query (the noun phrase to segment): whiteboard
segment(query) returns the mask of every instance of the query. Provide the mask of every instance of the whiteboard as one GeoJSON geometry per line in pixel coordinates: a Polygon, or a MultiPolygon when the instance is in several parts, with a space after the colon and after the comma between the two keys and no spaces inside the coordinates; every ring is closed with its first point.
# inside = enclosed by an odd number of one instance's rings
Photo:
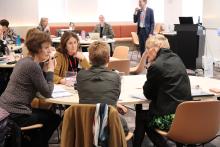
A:
{"type": "Polygon", "coordinates": [[[204,0],[203,7],[203,25],[207,28],[219,28],[220,26],[220,13],[219,8],[220,4],[220,0],[204,0]]]}

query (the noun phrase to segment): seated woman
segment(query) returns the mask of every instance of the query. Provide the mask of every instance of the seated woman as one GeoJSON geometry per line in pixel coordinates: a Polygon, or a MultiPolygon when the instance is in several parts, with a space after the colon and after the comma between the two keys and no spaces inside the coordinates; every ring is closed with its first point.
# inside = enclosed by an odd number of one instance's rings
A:
{"type": "Polygon", "coordinates": [[[80,63],[81,68],[86,69],[90,67],[90,65],[89,63],[82,53],[82,52],[77,51],[79,50],[79,39],[77,35],[73,33],[69,32],[65,32],[61,38],[61,41],[60,46],[57,50],[57,52],[55,55],[57,62],[54,73],[54,83],[66,84],[65,75],[67,71],[77,72],[79,70],[78,66],[80,63]]]}
{"type": "Polygon", "coordinates": [[[0,24],[3,28],[3,40],[6,40],[7,42],[14,43],[16,42],[17,35],[12,28],[9,27],[9,21],[5,19],[1,19],[3,20],[0,20],[0,24]]]}
{"type": "Polygon", "coordinates": [[[143,92],[146,98],[150,100],[149,109],[145,111],[143,110],[136,111],[136,121],[134,135],[134,140],[133,145],[136,147],[141,147],[142,141],[144,137],[146,132],[151,141],[153,142],[156,147],[168,147],[166,140],[160,135],[155,131],[155,128],[163,129],[164,130],[168,130],[172,122],[177,107],[182,101],[192,100],[191,93],[191,88],[189,78],[187,74],[186,69],[180,57],[167,48],[169,44],[167,38],[162,35],[158,34],[149,37],[146,42],[147,53],[146,58],[148,62],[149,66],[147,70],[147,80],[143,87],[143,92]]]}
{"type": "MultiPolygon", "coordinates": [[[[109,45],[103,42],[97,41],[91,44],[89,48],[89,58],[92,65],[88,70],[82,70],[78,73],[77,78],[77,88],[79,96],[79,103],[89,104],[104,103],[111,105],[116,106],[125,112],[127,111],[127,109],[121,105],[117,104],[119,97],[121,89],[121,81],[120,77],[117,73],[113,71],[109,71],[106,67],[109,61],[110,56],[109,51],[109,45]]],[[[125,133],[126,136],[129,130],[128,129],[127,122],[121,117],[120,116],[125,133]]]]}
{"type": "MultiPolygon", "coordinates": [[[[33,29],[29,29],[26,34],[25,40],[27,40],[34,34],[40,31],[36,28],[31,28],[33,29]]],[[[23,45],[22,50],[23,57],[27,57],[29,54],[28,50],[26,46],[24,46],[23,45]]]]}
{"type": "Polygon", "coordinates": [[[51,97],[52,92],[54,87],[53,80],[53,75],[55,64],[55,62],[50,55],[50,47],[51,41],[50,36],[43,32],[37,32],[28,38],[25,43],[29,51],[30,55],[18,61],[15,66],[11,75],[10,80],[8,84],[6,89],[0,98],[0,107],[4,109],[10,113],[9,118],[10,119],[17,123],[19,127],[22,127],[38,123],[42,123],[43,127],[38,131],[33,131],[29,134],[31,138],[31,146],[36,147],[48,147],[48,142],[54,131],[60,123],[61,119],[59,115],[55,114],[51,110],[46,110],[31,108],[31,104],[32,100],[36,97],[36,93],[39,92],[45,97],[51,97]],[[49,59],[49,61],[44,66],[44,74],[39,64],[39,63],[49,59]]]}
{"type": "Polygon", "coordinates": [[[37,27],[38,30],[45,32],[50,35],[50,29],[48,23],[48,18],[42,17],[38,26],[37,27]]]}
{"type": "MultiPolygon", "coordinates": [[[[140,61],[137,66],[133,67],[130,68],[130,74],[136,74],[134,75],[142,73],[150,64],[146,64],[147,62],[147,60],[148,50],[146,49],[141,58],[140,61]]],[[[160,42],[160,47],[163,48],[170,49],[170,46],[168,40],[160,42]]]]}
{"type": "Polygon", "coordinates": [[[3,40],[3,28],[0,24],[0,57],[1,57],[6,54],[7,43],[3,40]]]}

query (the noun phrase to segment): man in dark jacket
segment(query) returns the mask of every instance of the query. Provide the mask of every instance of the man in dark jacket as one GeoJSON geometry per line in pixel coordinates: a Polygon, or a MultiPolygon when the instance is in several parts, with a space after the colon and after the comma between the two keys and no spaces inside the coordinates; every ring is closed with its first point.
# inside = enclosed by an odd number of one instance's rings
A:
{"type": "MultiPolygon", "coordinates": [[[[155,127],[159,126],[152,126],[155,118],[167,116],[174,114],[178,105],[182,102],[188,100],[192,100],[191,93],[190,82],[184,65],[180,58],[174,53],[169,49],[169,44],[167,39],[162,35],[156,35],[150,37],[146,42],[146,48],[148,48],[148,52],[147,59],[149,65],[147,75],[147,80],[143,87],[144,94],[147,99],[151,100],[149,106],[149,110],[145,111],[137,112],[136,119],[136,124],[134,140],[134,145],[137,147],[141,146],[142,141],[145,133],[146,132],[148,136],[154,144],[155,146],[160,147],[168,147],[167,143],[162,136],[155,132],[155,127]]],[[[171,125],[172,119],[169,120],[171,125]]]]}

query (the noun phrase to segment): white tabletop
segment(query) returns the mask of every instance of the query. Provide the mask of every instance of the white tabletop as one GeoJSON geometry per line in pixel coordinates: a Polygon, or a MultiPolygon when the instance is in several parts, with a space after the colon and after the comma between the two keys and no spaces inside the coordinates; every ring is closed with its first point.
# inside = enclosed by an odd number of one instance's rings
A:
{"type": "MultiPolygon", "coordinates": [[[[139,104],[148,103],[149,101],[144,97],[142,88],[146,80],[146,75],[131,75],[127,76],[122,76],[122,80],[121,91],[120,97],[118,103],[125,104],[139,104]]],[[[212,93],[208,91],[211,88],[216,88],[220,87],[220,80],[202,77],[200,77],[190,76],[190,81],[192,89],[193,88],[196,86],[200,88],[204,91],[208,93],[212,93]]],[[[67,91],[71,93],[72,93],[72,95],[67,97],[62,97],[45,99],[45,101],[58,104],[65,104],[69,105],[79,103],[79,99],[77,91],[72,87],[68,87],[64,85],[58,85],[64,88],[67,91]]],[[[217,97],[215,96],[211,96],[206,98],[208,99],[206,100],[210,99],[210,100],[217,97]]]]}
{"type": "MultiPolygon", "coordinates": [[[[98,40],[84,39],[86,40],[80,39],[80,43],[81,45],[85,44],[89,45],[88,44],[94,43],[92,42],[96,41],[98,40]]],[[[107,43],[113,43],[116,41],[113,39],[107,39],[105,40],[101,39],[99,40],[107,43]]],[[[52,42],[55,43],[60,43],[60,41],[61,37],[54,37],[56,38],[52,38],[52,42]]]]}

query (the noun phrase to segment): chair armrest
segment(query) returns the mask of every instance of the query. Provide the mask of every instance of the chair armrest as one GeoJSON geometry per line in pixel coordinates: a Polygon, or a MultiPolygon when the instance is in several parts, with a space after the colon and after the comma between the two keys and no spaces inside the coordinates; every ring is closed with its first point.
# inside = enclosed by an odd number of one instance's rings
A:
{"type": "Polygon", "coordinates": [[[157,129],[155,129],[156,132],[163,136],[167,136],[168,134],[168,132],[157,129]]]}
{"type": "Polygon", "coordinates": [[[33,129],[42,128],[43,126],[43,124],[36,124],[28,126],[25,127],[21,127],[21,131],[24,131],[33,129]]]}

